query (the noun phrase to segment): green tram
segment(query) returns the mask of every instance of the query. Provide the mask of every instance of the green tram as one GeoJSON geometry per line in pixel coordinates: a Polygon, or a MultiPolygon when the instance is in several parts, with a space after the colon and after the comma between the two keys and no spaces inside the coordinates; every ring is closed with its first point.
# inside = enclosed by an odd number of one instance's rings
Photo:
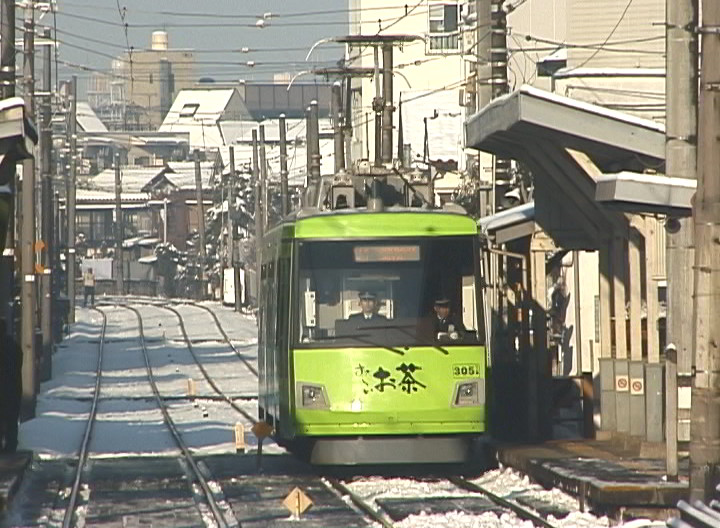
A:
{"type": "Polygon", "coordinates": [[[474,439],[485,432],[487,423],[486,382],[488,365],[481,290],[479,238],[475,221],[464,214],[432,209],[390,208],[375,212],[359,209],[301,211],[267,233],[263,240],[259,329],[259,417],[274,427],[275,441],[319,464],[407,463],[412,462],[454,463],[467,461],[474,439]],[[441,313],[450,324],[436,332],[441,313]]]}

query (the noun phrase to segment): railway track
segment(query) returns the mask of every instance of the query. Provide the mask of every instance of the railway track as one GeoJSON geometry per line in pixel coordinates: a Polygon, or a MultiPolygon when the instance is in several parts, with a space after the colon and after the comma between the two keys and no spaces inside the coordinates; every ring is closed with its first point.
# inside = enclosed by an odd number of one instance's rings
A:
{"type": "MultiPolygon", "coordinates": [[[[192,356],[195,363],[212,389],[216,393],[218,397],[230,405],[236,412],[240,414],[247,420],[253,424],[257,423],[257,418],[238,405],[228,396],[224,393],[216,382],[210,375],[196,354],[195,349],[189,336],[181,313],[176,309],[169,305],[161,305],[162,308],[171,312],[176,316],[187,348],[192,356]]],[[[220,324],[216,317],[214,319],[226,341],[240,357],[240,358],[254,376],[257,377],[257,370],[251,367],[247,361],[237,350],[232,344],[220,324]]]]}
{"type": "MultiPolygon", "coordinates": [[[[172,312],[177,319],[185,344],[208,383],[220,399],[224,400],[247,419],[256,424],[257,419],[235,404],[230,398],[225,395],[209,374],[202,364],[194,350],[193,342],[188,333],[183,316],[176,307],[183,306],[191,306],[209,313],[224,341],[243,362],[252,374],[257,378],[257,371],[252,365],[234,345],[224,329],[217,316],[210,308],[189,301],[181,303],[141,303],[155,306],[172,312]]],[[[483,497],[495,506],[495,510],[499,515],[506,512],[542,528],[554,528],[554,525],[549,522],[536,512],[514,501],[506,499],[462,477],[452,477],[447,479],[456,487],[469,493],[483,497]]],[[[362,515],[386,528],[394,526],[393,513],[364,499],[354,492],[342,481],[334,478],[322,478],[323,485],[338,495],[346,498],[362,515]]],[[[433,507],[443,509],[443,505],[438,505],[439,499],[433,498],[433,507]]],[[[453,502],[457,499],[451,498],[448,502],[453,502]]]]}
{"type": "Polygon", "coordinates": [[[193,485],[198,487],[218,527],[223,528],[238,526],[237,520],[231,517],[231,513],[227,507],[221,507],[217,498],[217,490],[212,490],[207,474],[207,470],[200,465],[184,441],[178,428],[171,417],[165,401],[159,391],[153,372],[144,338],[144,332],[142,318],[139,310],[129,305],[121,305],[125,308],[133,312],[137,318],[139,330],[139,335],[149,382],[157,404],[163,416],[164,420],[184,458],[186,464],[194,479],[193,485]]]}
{"type": "Polygon", "coordinates": [[[77,463],[68,498],[68,502],[65,508],[65,512],[62,523],[63,528],[70,528],[72,525],[74,514],[76,510],[82,482],[82,476],[87,462],[89,446],[95,422],[102,381],[102,373],[103,355],[105,343],[105,337],[107,326],[107,315],[101,310],[97,309],[95,310],[102,315],[102,325],[100,334],[97,360],[96,367],[96,379],[90,411],[82,441],[77,456],[77,463]]]}
{"type": "MultiPolygon", "coordinates": [[[[316,505],[301,519],[305,526],[319,527],[340,525],[349,527],[374,525],[383,527],[408,526],[406,520],[413,510],[426,512],[427,519],[432,519],[436,512],[491,511],[499,518],[507,513],[540,527],[554,528],[542,515],[505,496],[501,496],[458,476],[447,479],[452,486],[467,493],[464,497],[432,497],[420,495],[412,497],[372,499],[352,490],[352,482],[320,476],[315,470],[284,455],[274,457],[262,473],[257,473],[253,457],[230,455],[197,457],[183,442],[180,430],[172,421],[167,405],[183,400],[180,396],[163,397],[154,378],[143,322],[148,313],[126,302],[118,307],[133,313],[137,321],[140,347],[155,401],[182,455],[181,462],[188,476],[184,479],[175,479],[187,491],[189,481],[192,499],[206,526],[239,526],[249,528],[272,525],[287,520],[288,514],[280,500],[294,487],[299,487],[311,497],[316,505]]],[[[146,472],[145,477],[164,482],[163,472],[168,472],[169,462],[128,459],[123,461],[93,460],[93,485],[91,506],[96,510],[97,475],[102,473],[104,480],[113,480],[107,475],[118,475],[118,480],[129,479],[133,474],[146,472]]],[[[205,358],[197,351],[188,325],[195,313],[159,303],[136,303],[131,304],[151,305],[173,314],[178,323],[185,345],[219,401],[229,404],[234,410],[249,420],[248,413],[225,395],[202,363],[205,358]]],[[[92,426],[89,421],[84,438],[84,454],[79,454],[73,488],[69,495],[65,517],[72,520],[72,513],[87,500],[88,493],[83,491],[83,469],[87,460],[87,446],[92,436],[92,426]]],[[[99,353],[93,408],[97,409],[97,398],[102,380],[102,353],[99,353]]],[[[105,336],[108,316],[99,309],[103,319],[99,348],[103,349],[108,341],[105,336]]],[[[225,343],[232,344],[217,317],[212,317],[225,343]]],[[[102,516],[95,511],[91,517],[97,526],[102,516]]],[[[139,488],[131,492],[124,491],[119,497],[127,497],[126,493],[143,493],[139,488]]],[[[390,490],[394,485],[389,479],[385,485],[390,490]]],[[[153,364],[157,364],[159,356],[154,352],[153,364]]],[[[179,485],[173,488],[173,494],[181,491],[179,485]]],[[[122,342],[123,338],[113,341],[111,334],[108,342],[122,342]]],[[[180,303],[206,310],[192,303],[180,303]]],[[[118,515],[114,508],[107,515],[118,515]]]]}

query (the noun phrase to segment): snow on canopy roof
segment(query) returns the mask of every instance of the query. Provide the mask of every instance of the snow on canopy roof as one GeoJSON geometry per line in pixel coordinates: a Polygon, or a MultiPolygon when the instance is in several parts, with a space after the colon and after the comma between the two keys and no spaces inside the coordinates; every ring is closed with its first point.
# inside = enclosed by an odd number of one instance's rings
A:
{"type": "Polygon", "coordinates": [[[77,102],[77,124],[85,133],[108,132],[108,130],[87,102],[77,102]]]}
{"type": "MultiPolygon", "coordinates": [[[[539,99],[543,99],[590,113],[598,115],[661,132],[665,131],[664,125],[654,121],[637,117],[633,115],[610,109],[597,105],[538,89],[529,85],[522,85],[518,91],[539,99]]],[[[513,97],[512,93],[497,99],[513,97]]]]}

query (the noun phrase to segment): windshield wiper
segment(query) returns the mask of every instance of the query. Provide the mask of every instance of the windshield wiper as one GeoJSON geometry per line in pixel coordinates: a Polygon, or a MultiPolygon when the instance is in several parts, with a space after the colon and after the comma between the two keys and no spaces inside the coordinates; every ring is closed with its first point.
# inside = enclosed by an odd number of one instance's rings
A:
{"type": "Polygon", "coordinates": [[[321,342],[335,340],[354,339],[362,343],[376,347],[384,348],[397,354],[401,355],[405,355],[405,352],[396,348],[373,342],[365,338],[369,337],[369,334],[346,334],[348,335],[318,337],[306,342],[298,343],[302,346],[307,345],[312,345],[313,342],[321,342]]]}
{"type": "MultiPolygon", "coordinates": [[[[394,329],[399,330],[403,333],[414,339],[417,337],[409,331],[406,326],[394,325],[377,325],[372,328],[389,329],[394,329]]],[[[417,345],[420,346],[429,346],[444,354],[445,355],[449,355],[449,351],[438,345],[432,344],[430,345],[417,345]]]]}

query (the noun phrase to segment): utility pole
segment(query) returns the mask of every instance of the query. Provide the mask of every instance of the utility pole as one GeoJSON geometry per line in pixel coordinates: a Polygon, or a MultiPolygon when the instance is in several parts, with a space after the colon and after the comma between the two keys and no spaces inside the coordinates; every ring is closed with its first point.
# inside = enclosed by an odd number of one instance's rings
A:
{"type": "MultiPolygon", "coordinates": [[[[496,98],[509,93],[509,85],[508,76],[507,23],[506,11],[502,8],[505,0],[491,0],[491,79],[491,85],[492,98],[496,98]]],[[[510,160],[496,157],[495,166],[495,183],[494,196],[497,197],[498,192],[503,193],[509,183],[510,175],[510,160]],[[499,181],[502,188],[497,188],[499,181]]],[[[494,214],[497,205],[493,202],[491,206],[494,214]]]]}
{"type": "Polygon", "coordinates": [[[199,157],[199,151],[195,148],[194,153],[195,176],[197,207],[197,213],[199,237],[199,249],[198,254],[201,277],[201,289],[200,298],[204,299],[206,295],[206,281],[205,268],[206,258],[205,235],[205,225],[202,182],[201,173],[201,169],[199,157]]]}
{"type": "Polygon", "coordinates": [[[720,349],[717,345],[720,341],[720,279],[720,194],[720,117],[717,112],[720,102],[720,63],[716,60],[720,53],[720,41],[717,32],[720,27],[720,3],[714,0],[702,0],[702,20],[700,28],[702,57],[701,66],[698,135],[698,183],[695,201],[695,301],[694,324],[695,373],[692,391],[692,415],[690,449],[690,502],[697,499],[707,501],[713,497],[716,487],[720,482],[720,349]]]}
{"type": "Polygon", "coordinates": [[[265,134],[264,125],[260,125],[259,130],[259,153],[260,175],[260,187],[261,189],[260,198],[262,206],[262,215],[260,216],[263,230],[263,234],[269,226],[270,205],[268,200],[267,179],[267,166],[266,155],[265,134]]]}
{"type": "Polygon", "coordinates": [[[339,82],[335,82],[332,87],[331,107],[333,123],[334,149],[334,171],[337,173],[345,169],[345,146],[344,142],[342,116],[343,112],[342,107],[342,87],[339,82]]]}
{"type": "MultiPolygon", "coordinates": [[[[697,176],[697,136],[698,44],[695,29],[698,24],[698,0],[666,0],[666,147],[666,176],[695,180],[697,176]]],[[[693,321],[694,277],[687,270],[693,269],[694,251],[693,218],[677,218],[667,225],[678,225],[680,230],[666,229],[667,309],[667,343],[674,345],[677,352],[677,383],[679,391],[686,391],[692,385],[693,349],[693,321]]],[[[686,405],[677,410],[678,428],[677,441],[688,442],[690,438],[691,411],[686,405]]],[[[677,446],[667,445],[676,449],[673,456],[677,457],[677,446]]],[[[698,303],[706,299],[696,299],[698,303]]]]}
{"type": "Polygon", "coordinates": [[[75,220],[77,165],[77,76],[73,75],[70,87],[70,111],[68,127],[70,151],[69,153],[70,169],[66,195],[67,231],[67,252],[66,256],[67,276],[67,294],[69,301],[68,323],[75,323],[75,272],[76,264],[75,233],[76,229],[75,220]]]}
{"type": "Polygon", "coordinates": [[[236,202],[236,194],[235,183],[236,175],[234,151],[234,147],[230,145],[229,149],[230,163],[230,195],[228,201],[228,240],[229,264],[233,271],[233,276],[235,299],[235,310],[239,311],[242,304],[242,290],[244,286],[240,281],[240,270],[236,269],[234,257],[235,245],[234,241],[236,230],[235,226],[236,202]]]}
{"type": "Polygon", "coordinates": [[[41,323],[43,346],[44,363],[46,367],[43,378],[49,378],[50,374],[53,327],[53,309],[55,268],[54,255],[55,247],[53,234],[54,229],[52,174],[52,152],[51,101],[52,87],[51,69],[52,49],[50,43],[51,34],[49,29],[44,29],[42,35],[44,43],[43,62],[43,80],[40,125],[41,198],[41,238],[45,246],[42,255],[43,274],[41,278],[42,303],[41,308],[41,323]]]}
{"type": "Polygon", "coordinates": [[[115,269],[116,295],[123,295],[125,291],[124,287],[123,254],[124,224],[121,202],[122,184],[121,179],[120,156],[118,152],[114,152],[115,191],[115,260],[114,258],[115,269]]]}
{"type": "Polygon", "coordinates": [[[382,159],[383,164],[391,164],[393,153],[393,114],[394,110],[393,101],[393,43],[383,43],[383,90],[382,101],[383,105],[382,124],[382,143],[381,145],[382,159]]]}
{"type": "Polygon", "coordinates": [[[318,197],[321,174],[319,139],[318,102],[314,100],[310,103],[309,111],[307,114],[307,130],[308,168],[308,179],[309,195],[311,198],[310,206],[316,206],[318,197]]]}
{"type": "MultiPolygon", "coordinates": [[[[23,175],[21,197],[20,234],[21,282],[21,343],[23,355],[21,416],[24,421],[35,416],[35,398],[37,381],[35,339],[36,315],[36,300],[35,283],[36,279],[35,260],[35,161],[33,156],[23,161],[23,175]]],[[[34,0],[30,0],[25,10],[23,64],[25,105],[28,114],[34,121],[34,0]]]]}
{"type": "Polygon", "coordinates": [[[283,218],[287,216],[290,212],[289,201],[288,176],[288,164],[286,126],[285,115],[281,114],[279,118],[280,157],[280,175],[281,191],[282,213],[283,218]]]}
{"type": "MultiPolygon", "coordinates": [[[[476,31],[475,54],[476,58],[475,81],[475,111],[479,111],[491,101],[493,96],[491,83],[492,75],[492,65],[491,61],[492,47],[491,37],[492,11],[491,0],[476,0],[476,31]]],[[[483,181],[483,174],[479,152],[477,158],[477,179],[479,216],[484,216],[488,214],[492,188],[483,181]]]]}
{"type": "Polygon", "coordinates": [[[227,241],[228,263],[228,267],[234,267],[234,218],[233,218],[235,207],[235,181],[236,175],[235,171],[234,148],[233,146],[229,146],[229,172],[230,170],[229,179],[228,206],[227,217],[227,241]]]}
{"type": "Polygon", "coordinates": [[[2,38],[0,45],[1,50],[0,80],[2,83],[2,99],[6,99],[15,96],[15,67],[16,63],[15,58],[15,32],[16,28],[15,19],[15,4],[14,0],[2,0],[2,17],[0,31],[2,38]]]}
{"type": "Polygon", "coordinates": [[[352,77],[346,75],[345,80],[345,98],[344,102],[345,108],[343,127],[344,127],[345,153],[346,168],[351,168],[353,163],[352,154],[352,144],[353,128],[352,117],[353,113],[352,108],[352,77]]]}
{"type": "MultiPolygon", "coordinates": [[[[252,173],[254,185],[254,212],[255,234],[255,258],[256,280],[256,290],[255,295],[258,308],[261,302],[260,295],[262,282],[261,278],[262,258],[262,241],[264,234],[262,218],[264,217],[262,210],[263,205],[261,201],[262,187],[260,181],[260,175],[258,157],[258,141],[257,130],[252,130],[252,146],[253,150],[252,165],[252,173]]],[[[309,151],[310,147],[308,141],[308,158],[310,155],[309,151]]]]}
{"type": "MultiPolygon", "coordinates": [[[[0,24],[0,88],[2,92],[2,100],[15,96],[15,67],[16,63],[15,34],[16,29],[15,16],[15,0],[0,0],[0,9],[2,9],[0,24]]],[[[5,239],[5,248],[13,254],[8,260],[13,261],[19,257],[15,252],[15,226],[17,186],[16,177],[16,163],[6,158],[0,166],[1,173],[1,180],[10,184],[13,189],[13,196],[9,197],[8,204],[8,223],[6,233],[0,233],[0,240],[5,239]]],[[[13,266],[7,266],[6,271],[0,278],[7,287],[7,291],[12,292],[7,299],[2,299],[2,305],[0,305],[0,317],[6,317],[8,334],[16,337],[15,320],[15,309],[14,302],[15,280],[14,261],[13,266]]]]}

